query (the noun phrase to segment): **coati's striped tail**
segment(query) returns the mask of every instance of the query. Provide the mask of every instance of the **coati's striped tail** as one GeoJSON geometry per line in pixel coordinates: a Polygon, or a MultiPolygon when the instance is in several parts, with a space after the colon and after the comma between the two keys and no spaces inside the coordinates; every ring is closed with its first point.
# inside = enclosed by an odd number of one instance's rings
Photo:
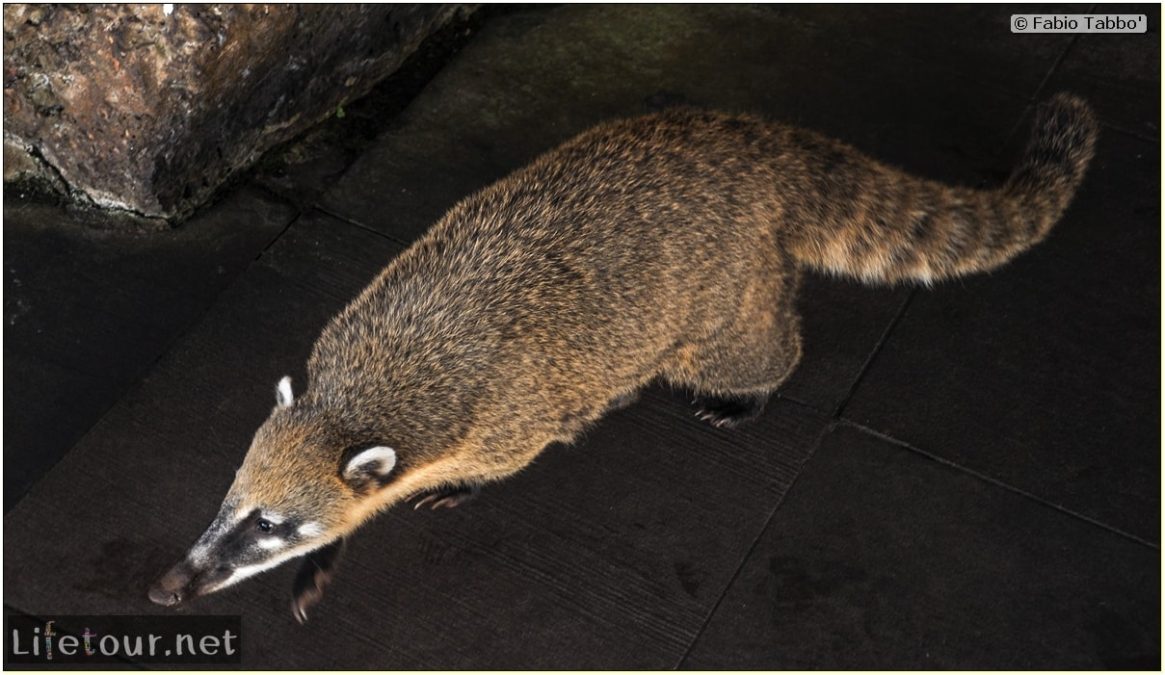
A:
{"type": "Polygon", "coordinates": [[[908,175],[868,159],[846,161],[830,168],[832,190],[812,190],[803,199],[820,199],[810,208],[820,216],[817,227],[803,227],[791,233],[790,246],[797,258],[812,267],[873,282],[912,280],[927,282],[993,269],[1045,238],[1072,199],[1093,156],[1098,126],[1092,111],[1082,99],[1060,93],[1041,106],[1036,117],[1033,134],[1021,161],[1001,189],[985,190],[953,187],[908,175]]]}

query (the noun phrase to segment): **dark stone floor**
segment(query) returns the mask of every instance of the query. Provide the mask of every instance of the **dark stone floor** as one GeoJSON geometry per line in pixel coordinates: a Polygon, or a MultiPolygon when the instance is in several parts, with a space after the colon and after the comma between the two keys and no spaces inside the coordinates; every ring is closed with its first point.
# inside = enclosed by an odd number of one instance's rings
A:
{"type": "MultiPolygon", "coordinates": [[[[487,488],[479,501],[450,512],[390,511],[355,537],[336,581],[306,627],[295,624],[288,609],[291,565],[177,611],[244,616],[244,665],[253,668],[1158,668],[1160,664],[1160,42],[1158,6],[1127,9],[1151,15],[1147,36],[1011,35],[1008,7],[626,6],[520,8],[487,15],[443,63],[398,78],[408,105],[389,106],[372,141],[334,144],[344,120],[291,148],[187,224],[165,233],[129,233],[7,193],[4,206],[5,324],[5,606],[32,615],[170,613],[147,602],[145,588],[209,524],[283,373],[302,381],[304,360],[320,327],[453,202],[597,121],[680,103],[754,112],[821,130],[921,175],[969,184],[998,183],[1021,148],[1035,103],[1062,89],[1082,93],[1104,121],[1097,158],[1076,201],[1048,241],[994,274],[921,288],[873,288],[814,277],[803,295],[806,358],[759,421],[735,431],[718,431],[696,420],[683,396],[659,387],[603,421],[573,448],[552,448],[519,477],[487,488]]],[[[364,137],[377,103],[363,102],[350,119],[364,137]]]]}

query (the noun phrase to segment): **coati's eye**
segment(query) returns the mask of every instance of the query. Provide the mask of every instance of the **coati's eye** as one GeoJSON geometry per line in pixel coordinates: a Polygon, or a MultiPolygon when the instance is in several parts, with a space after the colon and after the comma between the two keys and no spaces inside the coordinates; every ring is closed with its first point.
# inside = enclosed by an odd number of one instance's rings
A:
{"type": "Polygon", "coordinates": [[[265,519],[261,518],[257,522],[257,527],[261,532],[265,533],[269,533],[273,528],[273,524],[269,521],[265,519]]]}

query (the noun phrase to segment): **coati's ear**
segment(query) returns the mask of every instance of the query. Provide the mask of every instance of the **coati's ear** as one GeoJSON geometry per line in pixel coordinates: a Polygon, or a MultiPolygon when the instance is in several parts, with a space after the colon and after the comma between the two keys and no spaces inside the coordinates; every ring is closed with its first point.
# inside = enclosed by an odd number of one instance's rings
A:
{"type": "Polygon", "coordinates": [[[396,453],[392,448],[385,446],[376,446],[358,452],[349,459],[343,469],[343,478],[356,489],[361,490],[372,484],[382,484],[391,473],[396,464],[396,453]]]}
{"type": "Polygon", "coordinates": [[[294,399],[292,389],[290,376],[285,376],[278,382],[276,393],[277,403],[280,408],[286,408],[292,405],[294,399]]]}

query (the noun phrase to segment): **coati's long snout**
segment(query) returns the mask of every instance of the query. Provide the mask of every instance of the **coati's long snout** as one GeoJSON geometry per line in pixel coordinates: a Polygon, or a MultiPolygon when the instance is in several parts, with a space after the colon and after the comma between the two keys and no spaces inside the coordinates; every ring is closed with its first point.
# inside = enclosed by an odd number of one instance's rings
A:
{"type": "MultiPolygon", "coordinates": [[[[176,564],[151,586],[148,592],[149,599],[156,604],[169,607],[176,606],[193,598],[215,592],[230,584],[238,570],[225,566],[193,562],[187,557],[176,564]]],[[[300,623],[306,622],[309,608],[321,599],[324,587],[329,583],[345,541],[341,539],[306,554],[294,582],[292,608],[293,614],[300,623]]]]}
{"type": "Polygon", "coordinates": [[[266,510],[244,503],[233,490],[224,502],[217,517],[181,560],[171,567],[149,590],[149,599],[156,604],[174,606],[193,598],[218,591],[253,575],[272,568],[287,560],[306,554],[328,544],[328,536],[320,525],[305,525],[284,515],[274,515],[266,510]]]}
{"type": "Polygon", "coordinates": [[[224,569],[214,572],[210,570],[202,571],[196,570],[187,560],[182,560],[174,566],[149,589],[148,596],[151,601],[162,606],[175,606],[193,597],[204,594],[207,588],[215,582],[217,577],[224,580],[229,574],[229,570],[224,569]]]}
{"type": "Polygon", "coordinates": [[[723,428],[760,416],[766,400],[796,368],[802,352],[797,293],[806,266],[876,282],[931,281],[994,268],[1045,237],[1071,201],[1093,154],[1098,124],[1085,102],[1061,94],[1040,109],[1031,142],[1008,182],[994,190],[949,186],[909,175],[818,134],[749,116],[681,109],[599,125],[453,206],[424,236],[397,257],[323,330],[308,361],[308,387],[296,398],[286,377],[277,387],[276,408],[260,427],[214,522],[187,554],[148,593],[152,601],[169,606],[220,589],[292,559],[302,560],[293,589],[293,613],[301,622],[331,576],[346,537],[376,514],[414,496],[430,507],[456,506],[477,494],[479,486],[518,473],[552,443],[566,442],[655,379],[694,392],[699,418],[723,428]]]}

